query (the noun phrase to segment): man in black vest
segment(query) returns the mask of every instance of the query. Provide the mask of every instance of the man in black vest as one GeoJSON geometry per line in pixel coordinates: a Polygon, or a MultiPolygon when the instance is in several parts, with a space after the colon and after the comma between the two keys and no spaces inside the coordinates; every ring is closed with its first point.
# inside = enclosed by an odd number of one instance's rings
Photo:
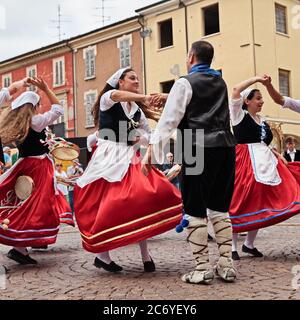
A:
{"type": "Polygon", "coordinates": [[[284,158],[289,162],[300,161],[300,150],[298,150],[294,147],[296,147],[296,142],[294,137],[290,136],[286,138],[285,142],[286,150],[284,153],[284,158]]]}
{"type": "Polygon", "coordinates": [[[188,75],[176,81],[168,97],[161,117],[142,163],[142,170],[146,176],[151,168],[149,164],[154,156],[161,163],[161,149],[177,127],[177,141],[180,134],[183,140],[182,193],[185,215],[189,223],[187,230],[187,240],[190,244],[196,263],[195,270],[182,276],[183,282],[207,284],[211,283],[214,277],[214,273],[209,263],[209,255],[207,243],[207,217],[211,220],[219,249],[220,257],[215,268],[216,274],[227,282],[234,282],[236,274],[231,256],[232,230],[228,212],[233,191],[235,170],[235,141],[230,129],[230,124],[227,87],[219,72],[210,68],[214,53],[214,49],[211,44],[205,41],[198,41],[193,43],[187,58],[188,75]]]}

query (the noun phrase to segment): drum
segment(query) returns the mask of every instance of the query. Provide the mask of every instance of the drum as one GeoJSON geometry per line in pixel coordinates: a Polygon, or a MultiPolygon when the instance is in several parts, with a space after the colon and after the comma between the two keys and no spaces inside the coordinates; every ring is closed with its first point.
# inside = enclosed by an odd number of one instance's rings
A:
{"type": "Polygon", "coordinates": [[[28,176],[19,176],[16,181],[14,189],[15,191],[16,196],[22,201],[23,201],[29,198],[29,197],[32,193],[34,188],[34,182],[32,178],[28,176]]]}
{"type": "Polygon", "coordinates": [[[65,141],[62,141],[58,142],[52,146],[51,147],[50,152],[56,159],[66,161],[71,161],[79,157],[80,152],[80,148],[76,145],[70,142],[65,141]]]}

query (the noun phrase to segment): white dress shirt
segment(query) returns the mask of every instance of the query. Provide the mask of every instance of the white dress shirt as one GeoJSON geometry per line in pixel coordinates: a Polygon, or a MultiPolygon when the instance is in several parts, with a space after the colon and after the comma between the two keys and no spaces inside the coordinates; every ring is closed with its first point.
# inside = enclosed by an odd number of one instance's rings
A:
{"type": "Polygon", "coordinates": [[[296,151],[296,149],[293,149],[291,152],[288,148],[287,153],[288,155],[289,153],[292,162],[294,162],[296,151]]]}
{"type": "Polygon", "coordinates": [[[300,113],[300,100],[298,100],[288,97],[284,97],[284,103],[283,108],[288,108],[293,111],[300,113]]]}
{"type": "Polygon", "coordinates": [[[150,142],[153,146],[153,151],[156,159],[158,163],[162,164],[164,161],[164,155],[163,150],[166,145],[180,123],[184,116],[186,111],[186,108],[189,104],[192,98],[193,93],[192,88],[188,80],[184,78],[180,78],[180,79],[176,81],[172,88],[170,92],[160,119],[152,136],[151,137],[150,142]]]}

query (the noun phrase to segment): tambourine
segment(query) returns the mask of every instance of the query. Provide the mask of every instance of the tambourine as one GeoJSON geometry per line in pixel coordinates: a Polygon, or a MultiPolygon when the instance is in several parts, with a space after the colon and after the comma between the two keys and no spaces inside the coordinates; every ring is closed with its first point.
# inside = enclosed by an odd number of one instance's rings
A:
{"type": "Polygon", "coordinates": [[[181,170],[181,166],[177,164],[175,165],[170,169],[166,175],[166,176],[168,180],[172,180],[179,175],[179,174],[181,170]]]}
{"type": "Polygon", "coordinates": [[[19,176],[16,181],[14,189],[17,198],[23,201],[29,198],[33,191],[34,187],[34,182],[32,178],[28,176],[19,176]]]}
{"type": "MultiPolygon", "coordinates": [[[[0,209],[8,210],[16,209],[17,208],[22,205],[23,201],[24,201],[30,197],[33,191],[34,187],[34,183],[32,178],[28,176],[19,176],[16,181],[14,188],[15,197],[16,197],[12,205],[5,206],[0,206],[0,209]]],[[[2,221],[0,221],[0,223],[1,227],[5,230],[7,230],[10,222],[10,220],[6,218],[2,221]]],[[[1,219],[1,214],[0,217],[1,219]]]]}
{"type": "Polygon", "coordinates": [[[70,161],[74,160],[78,158],[80,154],[80,148],[76,145],[70,142],[65,141],[61,141],[59,142],[58,142],[52,146],[51,147],[50,152],[56,159],[64,161],[70,161]]]}

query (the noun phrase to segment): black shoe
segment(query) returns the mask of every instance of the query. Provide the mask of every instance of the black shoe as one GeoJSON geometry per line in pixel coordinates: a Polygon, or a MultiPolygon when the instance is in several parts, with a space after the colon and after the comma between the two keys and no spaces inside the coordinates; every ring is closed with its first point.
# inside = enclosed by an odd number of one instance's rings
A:
{"type": "Polygon", "coordinates": [[[33,259],[28,255],[25,255],[15,249],[11,249],[8,253],[7,256],[8,258],[13,260],[17,262],[22,265],[35,264],[37,264],[37,261],[33,259]]]}
{"type": "Polygon", "coordinates": [[[254,256],[255,257],[263,257],[263,254],[255,248],[252,249],[247,247],[248,246],[243,245],[242,247],[242,251],[246,253],[248,253],[254,256]]]}
{"type": "Polygon", "coordinates": [[[212,241],[213,239],[213,238],[208,232],[208,241],[212,241]]]}
{"type": "Polygon", "coordinates": [[[118,272],[123,270],[123,268],[122,267],[118,265],[114,262],[113,261],[108,264],[104,262],[103,261],[96,257],[94,261],[94,266],[96,266],[98,268],[102,268],[107,271],[110,272],[118,272]]]}
{"type": "Polygon", "coordinates": [[[239,255],[237,251],[232,251],[232,259],[235,260],[240,260],[240,259],[239,255]]]}
{"type": "Polygon", "coordinates": [[[151,259],[150,257],[151,261],[147,261],[143,262],[144,266],[144,271],[147,272],[154,272],[156,269],[154,262],[153,263],[152,257],[151,259]]]}

